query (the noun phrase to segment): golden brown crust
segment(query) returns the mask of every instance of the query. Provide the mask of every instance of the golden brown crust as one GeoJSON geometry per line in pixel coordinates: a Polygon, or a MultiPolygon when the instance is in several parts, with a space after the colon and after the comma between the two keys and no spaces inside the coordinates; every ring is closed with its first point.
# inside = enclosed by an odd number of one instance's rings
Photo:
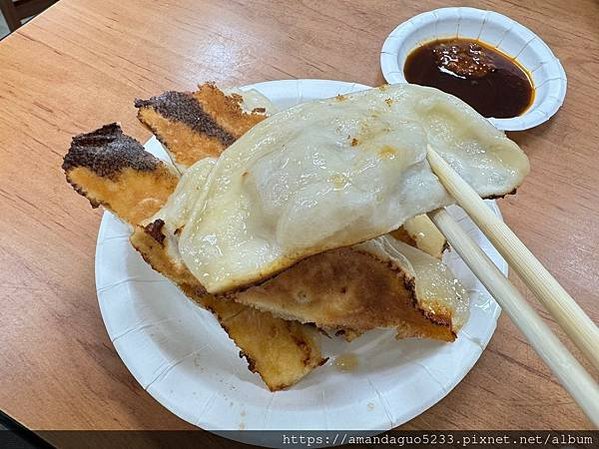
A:
{"type": "Polygon", "coordinates": [[[109,125],[91,133],[91,139],[86,135],[76,136],[76,151],[70,150],[65,159],[64,167],[67,179],[79,193],[87,197],[95,208],[101,204],[135,227],[130,240],[149,265],[178,285],[185,294],[201,306],[212,310],[221,324],[245,355],[253,370],[259,374],[270,389],[274,391],[296,383],[313,369],[327,360],[322,358],[312,327],[285,321],[270,314],[230,301],[217,300],[209,296],[198,281],[183,264],[177,262],[169,253],[171,242],[163,232],[163,222],[159,219],[143,225],[149,219],[163,206],[178,182],[178,176],[165,164],[148,153],[140,156],[139,151],[145,151],[139,142],[124,135],[117,125],[109,125]],[[98,136],[114,135],[128,146],[104,148],[109,139],[98,136]],[[147,161],[142,165],[137,164],[136,160],[147,161]],[[101,165],[96,161],[101,157],[101,165]]]}
{"type": "Polygon", "coordinates": [[[225,301],[205,295],[202,299],[203,304],[217,315],[222,326],[228,334],[240,347],[240,356],[246,358],[250,370],[259,374],[263,379],[271,391],[277,391],[293,385],[317,367],[325,363],[327,359],[322,357],[319,351],[315,353],[316,343],[316,331],[309,326],[303,325],[296,321],[288,321],[279,319],[270,314],[253,309],[234,302],[225,301]],[[252,329],[250,333],[247,329],[248,324],[252,329]]]}
{"type": "Polygon", "coordinates": [[[441,308],[430,314],[420,309],[416,297],[414,279],[399,267],[388,261],[381,260],[373,254],[352,248],[341,248],[309,257],[261,284],[226,296],[237,301],[288,319],[296,319],[305,323],[313,323],[320,328],[337,332],[341,331],[350,339],[357,334],[376,328],[399,328],[403,337],[410,335],[425,336],[450,341],[456,339],[451,327],[451,314],[441,308]]]}
{"type": "Polygon", "coordinates": [[[201,306],[213,312],[221,325],[237,345],[248,362],[250,370],[259,374],[270,390],[275,391],[295,384],[304,376],[326,361],[321,354],[314,336],[314,330],[308,326],[278,318],[267,312],[263,312],[241,304],[208,295],[202,286],[183,264],[176,263],[168,254],[169,240],[164,239],[161,243],[145,227],[137,226],[131,237],[131,243],[154,269],[175,282],[188,297],[201,306]]]}
{"type": "Polygon", "coordinates": [[[119,124],[110,124],[90,133],[76,136],[73,140],[71,146],[64,159],[63,166],[67,180],[77,192],[86,197],[94,208],[102,205],[130,224],[135,224],[157,212],[164,204],[178,183],[178,175],[167,165],[144,150],[142,145],[134,139],[123,134],[119,124]]]}
{"type": "Polygon", "coordinates": [[[136,99],[134,105],[140,109],[147,109],[151,108],[161,116],[173,122],[183,123],[196,133],[203,134],[218,141],[225,147],[229,146],[235,141],[235,137],[217,123],[214,117],[204,109],[203,105],[196,99],[192,93],[188,92],[167,91],[158,96],[153,97],[148,100],[144,100],[136,99]]]}
{"type": "Polygon", "coordinates": [[[265,119],[265,115],[254,111],[250,113],[246,113],[241,109],[242,97],[239,95],[226,95],[213,83],[204,83],[198,87],[198,89],[193,95],[196,100],[200,103],[205,111],[224,129],[236,139],[240,137],[255,125],[265,119]]]}
{"type": "Polygon", "coordinates": [[[68,181],[75,189],[79,193],[87,198],[93,207],[100,205],[113,212],[126,222],[132,224],[138,223],[143,219],[153,215],[162,207],[176,184],[177,179],[169,170],[145,173],[137,172],[129,168],[124,169],[116,179],[103,178],[84,167],[78,167],[69,171],[66,175],[68,181]]]}
{"type": "Polygon", "coordinates": [[[240,106],[241,97],[237,95],[227,96],[212,83],[205,83],[195,92],[166,92],[159,96],[146,100],[136,100],[135,104],[138,109],[138,119],[152,131],[165,147],[177,165],[187,167],[204,157],[217,157],[232,143],[253,126],[265,118],[264,114],[244,113],[240,106]]]}

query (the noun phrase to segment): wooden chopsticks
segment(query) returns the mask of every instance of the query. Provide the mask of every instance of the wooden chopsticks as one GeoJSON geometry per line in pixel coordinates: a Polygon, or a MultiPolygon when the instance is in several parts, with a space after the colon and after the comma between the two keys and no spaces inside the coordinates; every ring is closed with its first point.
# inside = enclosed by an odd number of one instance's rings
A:
{"type": "Polygon", "coordinates": [[[449,165],[439,154],[429,147],[428,154],[428,160],[435,173],[447,191],[451,194],[487,237],[503,257],[551,314],[564,331],[595,367],[599,370],[599,329],[580,307],[505,223],[500,220],[493,214],[474,190],[449,165]]]}
{"type": "MultiPolygon", "coordinates": [[[[433,149],[428,147],[428,160],[433,170],[447,190],[474,221],[502,255],[522,278],[525,283],[554,317],[567,334],[595,366],[599,368],[599,331],[592,321],[507,226],[491,212],[480,197],[433,149]]],[[[595,426],[599,428],[599,386],[567,349],[521,295],[491,261],[443,208],[428,214],[472,271],[481,281],[526,337],[536,351],[550,368],[595,426]]]]}
{"type": "Polygon", "coordinates": [[[430,165],[446,189],[456,200],[478,226],[509,264],[518,274],[539,300],[548,310],[565,332],[592,363],[599,370],[599,329],[572,298],[518,238],[505,223],[500,220],[493,214],[480,197],[445,161],[442,157],[429,147],[428,158],[430,165]]]}

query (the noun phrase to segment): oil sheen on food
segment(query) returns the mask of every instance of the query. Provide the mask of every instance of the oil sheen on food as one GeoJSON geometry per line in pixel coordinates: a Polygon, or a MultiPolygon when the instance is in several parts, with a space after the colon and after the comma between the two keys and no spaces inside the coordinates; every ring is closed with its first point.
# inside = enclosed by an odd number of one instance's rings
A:
{"type": "Polygon", "coordinates": [[[425,86],[434,87],[456,96],[466,102],[485,117],[506,118],[516,117],[525,112],[534,100],[534,89],[528,74],[515,60],[482,42],[473,40],[453,38],[433,41],[415,49],[408,55],[404,68],[404,75],[408,82],[425,86]]]}
{"type": "Polygon", "coordinates": [[[359,363],[358,358],[355,354],[351,353],[345,353],[347,354],[342,354],[336,357],[334,365],[338,371],[347,372],[351,372],[355,371],[358,367],[359,363]]]}

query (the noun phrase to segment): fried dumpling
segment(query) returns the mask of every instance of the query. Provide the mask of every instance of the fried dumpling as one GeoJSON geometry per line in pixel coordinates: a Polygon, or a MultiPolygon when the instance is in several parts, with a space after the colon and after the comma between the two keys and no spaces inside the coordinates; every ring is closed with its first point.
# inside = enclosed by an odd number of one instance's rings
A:
{"type": "Polygon", "coordinates": [[[259,374],[270,389],[274,391],[293,385],[327,360],[321,354],[315,328],[285,320],[266,312],[230,301],[218,300],[208,294],[198,281],[181,262],[176,247],[176,236],[171,232],[163,232],[164,228],[177,229],[177,217],[185,216],[184,200],[164,206],[175,189],[186,187],[186,192],[192,192],[205,181],[214,160],[207,158],[195,166],[184,180],[180,180],[176,170],[145,151],[141,143],[123,133],[119,125],[112,123],[92,132],[74,137],[70,148],[64,159],[63,166],[68,182],[95,207],[102,205],[134,228],[130,240],[149,265],[172,281],[193,301],[212,312],[223,328],[239,348],[240,354],[247,359],[250,370],[259,374]],[[172,220],[166,223],[154,220],[153,215],[162,208],[169,210],[172,220]]]}
{"type": "Polygon", "coordinates": [[[261,284],[239,292],[234,292],[226,296],[242,304],[249,305],[285,318],[314,324],[321,329],[332,332],[349,330],[360,333],[377,328],[396,328],[398,338],[417,337],[427,337],[452,342],[468,317],[469,298],[465,289],[446,266],[439,260],[420,250],[388,236],[383,236],[361,244],[327,251],[305,259],[261,284]]]}
{"type": "MultiPolygon", "coordinates": [[[[210,159],[209,165],[212,166],[215,160],[227,147],[221,143],[214,148],[209,133],[210,129],[206,125],[206,119],[201,120],[201,114],[208,114],[211,123],[225,123],[221,116],[222,111],[227,111],[227,122],[229,129],[235,129],[237,136],[246,131],[254,124],[278,112],[278,108],[266,97],[255,89],[243,90],[236,88],[220,89],[212,83],[200,84],[196,93],[167,92],[147,100],[136,100],[135,104],[139,108],[138,117],[143,124],[158,135],[163,146],[178,169],[183,172],[200,160],[210,159]],[[212,152],[206,151],[201,143],[211,142],[207,146],[212,152]],[[189,102],[196,103],[190,106],[189,102]]],[[[425,215],[420,215],[406,221],[402,227],[392,233],[395,237],[432,255],[439,258],[447,247],[446,240],[429,218],[425,215]]],[[[185,183],[193,182],[195,186],[180,187],[181,198],[176,201],[177,207],[189,207],[188,191],[199,189],[201,174],[206,168],[203,161],[193,175],[193,180],[189,175],[185,183]]],[[[181,210],[173,211],[177,216],[177,220],[182,221],[181,210]]]]}
{"type": "MultiPolygon", "coordinates": [[[[417,307],[429,320],[438,324],[445,323],[455,334],[466,322],[469,315],[469,297],[468,292],[447,266],[443,262],[421,250],[398,240],[389,235],[385,235],[364,244],[355,245],[359,248],[366,244],[374,244],[382,251],[388,254],[391,259],[415,280],[414,289],[417,307]]],[[[413,327],[408,327],[404,325],[403,329],[398,327],[398,337],[424,336],[423,332],[418,334],[413,327]]]]}
{"type": "MultiPolygon", "coordinates": [[[[417,286],[421,284],[404,256],[394,257],[371,250],[380,246],[371,244],[328,251],[308,258],[280,273],[263,284],[247,290],[223,297],[286,319],[313,324],[328,332],[354,336],[375,328],[396,328],[400,336],[431,337],[451,342],[460,328],[451,320],[455,313],[454,307],[450,304],[452,295],[440,299],[440,305],[421,309],[417,286]]],[[[213,158],[204,158],[184,172],[175,191],[160,211],[144,223],[147,228],[153,229],[153,223],[160,223],[159,238],[168,254],[171,264],[182,268],[178,271],[188,273],[178,251],[178,237],[193,207],[206,192],[203,188],[217,159],[213,158]]],[[[439,232],[426,216],[420,216],[406,222],[410,229],[409,240],[412,245],[427,243],[434,231],[439,232]]],[[[138,243],[147,241],[145,229],[138,229],[131,241],[142,254],[147,253],[138,243]]],[[[206,295],[196,288],[193,294],[206,295]]],[[[447,269],[438,261],[439,269],[447,269]]]]}
{"type": "Polygon", "coordinates": [[[179,170],[183,171],[195,162],[205,157],[218,157],[222,151],[253,126],[266,118],[266,114],[272,114],[276,109],[268,99],[255,90],[243,91],[232,89],[226,93],[222,91],[212,83],[204,83],[194,92],[186,92],[168,91],[147,100],[136,99],[135,105],[138,109],[138,119],[152,131],[165,147],[179,170]]]}
{"type": "MultiPolygon", "coordinates": [[[[452,342],[464,320],[460,318],[462,309],[467,308],[468,296],[458,289],[459,284],[443,263],[420,250],[399,242],[395,246],[388,244],[395,239],[386,240],[382,237],[362,244],[331,250],[308,257],[257,286],[217,297],[222,301],[232,300],[287,320],[295,320],[301,323],[312,324],[329,333],[340,333],[346,336],[359,334],[377,328],[396,328],[400,337],[428,337],[452,342]],[[447,278],[455,288],[440,291],[435,285],[444,285],[440,280],[447,278]],[[421,271],[423,265],[430,269],[421,271]]],[[[205,191],[201,188],[208,180],[217,159],[205,158],[184,172],[175,190],[162,209],[144,223],[145,227],[134,234],[133,244],[144,255],[145,250],[138,245],[136,236],[141,235],[146,240],[145,231],[159,225],[159,240],[168,252],[171,263],[181,268],[181,272],[188,274],[179,252],[178,239],[194,204],[201,202],[205,191]]],[[[418,224],[412,225],[421,232],[428,232],[427,225],[418,224]]],[[[201,298],[207,293],[196,288],[193,292],[201,298]]]]}
{"type": "Polygon", "coordinates": [[[362,242],[398,229],[407,219],[451,203],[451,199],[432,171],[426,159],[427,146],[434,148],[484,197],[503,196],[518,187],[529,170],[528,159],[518,146],[461,100],[435,89],[403,84],[378,88],[330,99],[305,103],[279,113],[257,124],[222,153],[205,186],[205,195],[196,204],[181,234],[179,249],[185,264],[210,293],[226,292],[261,281],[313,254],[362,242]]]}

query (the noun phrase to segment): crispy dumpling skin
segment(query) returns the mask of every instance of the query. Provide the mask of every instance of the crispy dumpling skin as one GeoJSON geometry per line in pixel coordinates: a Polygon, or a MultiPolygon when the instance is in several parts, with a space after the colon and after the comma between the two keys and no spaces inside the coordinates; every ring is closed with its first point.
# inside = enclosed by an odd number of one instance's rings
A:
{"type": "Polygon", "coordinates": [[[316,330],[312,327],[293,321],[284,320],[269,313],[231,301],[216,298],[208,294],[198,281],[184,266],[169,256],[168,241],[159,229],[160,223],[153,222],[144,227],[136,226],[131,238],[131,243],[154,269],[176,283],[186,296],[215,315],[223,328],[240,349],[240,355],[246,358],[250,370],[259,374],[271,391],[277,391],[293,385],[315,368],[325,363],[327,359],[322,357],[317,342],[316,330]]]}
{"type": "Polygon", "coordinates": [[[312,370],[326,361],[321,355],[312,327],[286,321],[267,313],[229,301],[216,300],[206,294],[202,286],[188,270],[169,255],[165,237],[161,232],[161,224],[154,222],[144,224],[156,211],[162,207],[179,182],[178,175],[167,165],[145,151],[142,145],[134,139],[125,135],[117,124],[110,124],[90,133],[76,136],[64,160],[63,167],[68,181],[76,191],[87,198],[94,207],[101,205],[135,228],[131,238],[132,244],[152,267],[178,285],[185,294],[200,305],[212,311],[247,360],[251,370],[258,373],[269,388],[274,391],[293,385],[312,370]]]}
{"type": "Polygon", "coordinates": [[[259,99],[255,105],[263,105],[255,108],[251,111],[243,111],[243,96],[237,93],[226,95],[212,83],[204,83],[194,92],[184,92],[168,91],[147,100],[136,100],[135,105],[138,109],[138,119],[154,133],[168,151],[176,165],[182,169],[205,157],[217,157],[230,145],[254,125],[265,119],[267,110],[271,108],[266,99],[259,99]]]}
{"type": "Polygon", "coordinates": [[[432,315],[420,308],[416,294],[416,280],[413,275],[397,265],[364,248],[351,247],[333,250],[305,259],[266,282],[229,296],[239,302],[269,311],[276,315],[289,318],[312,323],[327,331],[344,334],[349,330],[359,333],[378,328],[396,328],[400,338],[417,337],[427,337],[445,341],[454,341],[458,328],[451,325],[453,310],[448,307],[435,307],[432,315]]]}
{"type": "Polygon", "coordinates": [[[174,190],[179,181],[179,175],[169,166],[145,151],[142,145],[131,137],[124,135],[119,125],[112,123],[90,133],[78,135],[73,138],[69,152],[65,156],[62,167],[65,172],[67,180],[77,192],[86,197],[93,207],[103,206],[114,213],[129,224],[135,224],[152,215],[160,209],[174,190]]]}

